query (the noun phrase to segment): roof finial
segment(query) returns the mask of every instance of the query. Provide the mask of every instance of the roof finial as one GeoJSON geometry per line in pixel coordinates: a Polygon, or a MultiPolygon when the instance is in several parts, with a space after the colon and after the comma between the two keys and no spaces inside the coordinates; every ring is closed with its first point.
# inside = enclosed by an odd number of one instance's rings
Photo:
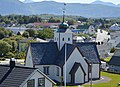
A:
{"type": "Polygon", "coordinates": [[[65,21],[65,14],[66,8],[65,10],[66,3],[64,3],[63,14],[63,24],[65,21]]]}

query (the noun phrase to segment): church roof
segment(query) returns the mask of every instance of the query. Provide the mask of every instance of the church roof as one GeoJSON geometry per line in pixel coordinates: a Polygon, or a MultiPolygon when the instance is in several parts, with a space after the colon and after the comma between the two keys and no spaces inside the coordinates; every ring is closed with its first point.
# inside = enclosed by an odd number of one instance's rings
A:
{"type": "Polygon", "coordinates": [[[40,42],[42,43],[36,42],[38,43],[32,43],[30,44],[32,57],[33,59],[33,64],[35,65],[39,65],[39,64],[43,65],[41,64],[45,65],[49,64],[50,65],[55,64],[56,59],[58,58],[58,52],[59,54],[58,50],[59,52],[57,45],[57,43],[53,42],[48,42],[50,43],[46,42],[40,42]]]}
{"type": "Polygon", "coordinates": [[[99,54],[97,50],[96,43],[92,42],[88,42],[84,43],[77,43],[75,44],[79,49],[85,58],[89,60],[90,62],[95,63],[101,63],[99,56],[99,54]]]}
{"type": "MultiPolygon", "coordinates": [[[[48,43],[31,43],[30,48],[31,46],[31,52],[33,60],[33,64],[36,65],[54,65],[63,66],[65,62],[65,44],[60,51],[58,50],[57,43],[55,42],[50,42],[48,43]]],[[[70,58],[69,57],[76,47],[77,47],[79,51],[82,55],[84,57],[90,61],[92,61],[92,63],[100,63],[100,61],[96,46],[95,47],[95,43],[78,43],[74,44],[66,44],[66,59],[70,58]]]]}
{"type": "Polygon", "coordinates": [[[59,30],[58,28],[57,32],[66,32],[66,31],[68,28],[69,27],[67,23],[62,22],[59,26],[59,30]]]}

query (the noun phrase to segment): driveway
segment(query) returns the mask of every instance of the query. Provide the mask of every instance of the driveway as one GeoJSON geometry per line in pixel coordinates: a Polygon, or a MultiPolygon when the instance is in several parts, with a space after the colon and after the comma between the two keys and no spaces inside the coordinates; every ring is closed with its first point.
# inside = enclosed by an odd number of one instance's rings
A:
{"type": "MultiPolygon", "coordinates": [[[[108,82],[112,79],[105,76],[102,76],[100,80],[96,80],[91,82],[94,84],[98,84],[108,82]]],[[[90,81],[87,83],[85,84],[90,84],[90,81]]]]}

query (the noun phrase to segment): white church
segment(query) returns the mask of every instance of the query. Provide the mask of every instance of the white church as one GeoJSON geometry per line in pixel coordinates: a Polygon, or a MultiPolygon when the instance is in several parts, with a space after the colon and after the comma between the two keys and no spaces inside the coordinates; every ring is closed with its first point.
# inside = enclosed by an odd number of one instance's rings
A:
{"type": "Polygon", "coordinates": [[[83,84],[87,82],[91,79],[91,75],[92,77],[92,79],[97,80],[95,79],[100,79],[100,64],[101,64],[99,56],[97,49],[96,44],[92,42],[80,42],[82,43],[73,42],[73,35],[72,31],[68,28],[68,24],[67,24],[63,22],[59,25],[59,29],[54,33],[54,42],[35,42],[30,44],[27,54],[26,60],[25,62],[25,66],[29,67],[33,67],[38,68],[45,74],[53,80],[59,84],[62,83],[66,82],[67,85],[78,85],[83,84]],[[92,71],[92,75],[91,74],[92,71]]]}

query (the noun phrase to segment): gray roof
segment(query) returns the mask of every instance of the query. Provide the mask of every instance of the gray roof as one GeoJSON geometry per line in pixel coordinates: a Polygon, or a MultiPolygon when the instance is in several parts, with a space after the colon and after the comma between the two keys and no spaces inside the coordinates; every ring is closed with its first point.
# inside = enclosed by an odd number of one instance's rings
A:
{"type": "Polygon", "coordinates": [[[109,65],[111,65],[120,66],[120,49],[117,49],[111,59],[109,63],[109,65]]]}
{"type": "MultiPolygon", "coordinates": [[[[60,51],[58,50],[57,43],[55,42],[51,42],[49,43],[31,43],[30,48],[31,46],[31,51],[33,60],[33,64],[36,65],[54,65],[63,66],[65,62],[65,44],[60,51]]],[[[80,52],[82,55],[82,56],[87,58],[88,60],[93,62],[94,63],[100,63],[100,59],[98,53],[95,43],[91,43],[91,42],[89,43],[82,43],[70,44],[66,44],[66,59],[70,58],[69,57],[76,47],[77,47],[80,52]]]]}
{"type": "Polygon", "coordinates": [[[39,43],[40,42],[36,43],[31,43],[30,45],[32,54],[33,62],[34,65],[39,65],[39,64],[43,65],[47,65],[50,64],[48,65],[55,64],[56,59],[58,58],[58,52],[59,54],[58,50],[59,52],[57,45],[57,43],[51,42],[47,43],[49,42],[43,42],[39,43]]]}
{"type": "Polygon", "coordinates": [[[12,69],[10,69],[10,66],[2,65],[0,65],[0,87],[19,87],[29,76],[29,75],[33,74],[31,73],[36,69],[34,68],[20,67],[16,66],[12,69]]]}
{"type": "Polygon", "coordinates": [[[116,47],[119,48],[120,48],[120,43],[118,43],[116,47]]]}

